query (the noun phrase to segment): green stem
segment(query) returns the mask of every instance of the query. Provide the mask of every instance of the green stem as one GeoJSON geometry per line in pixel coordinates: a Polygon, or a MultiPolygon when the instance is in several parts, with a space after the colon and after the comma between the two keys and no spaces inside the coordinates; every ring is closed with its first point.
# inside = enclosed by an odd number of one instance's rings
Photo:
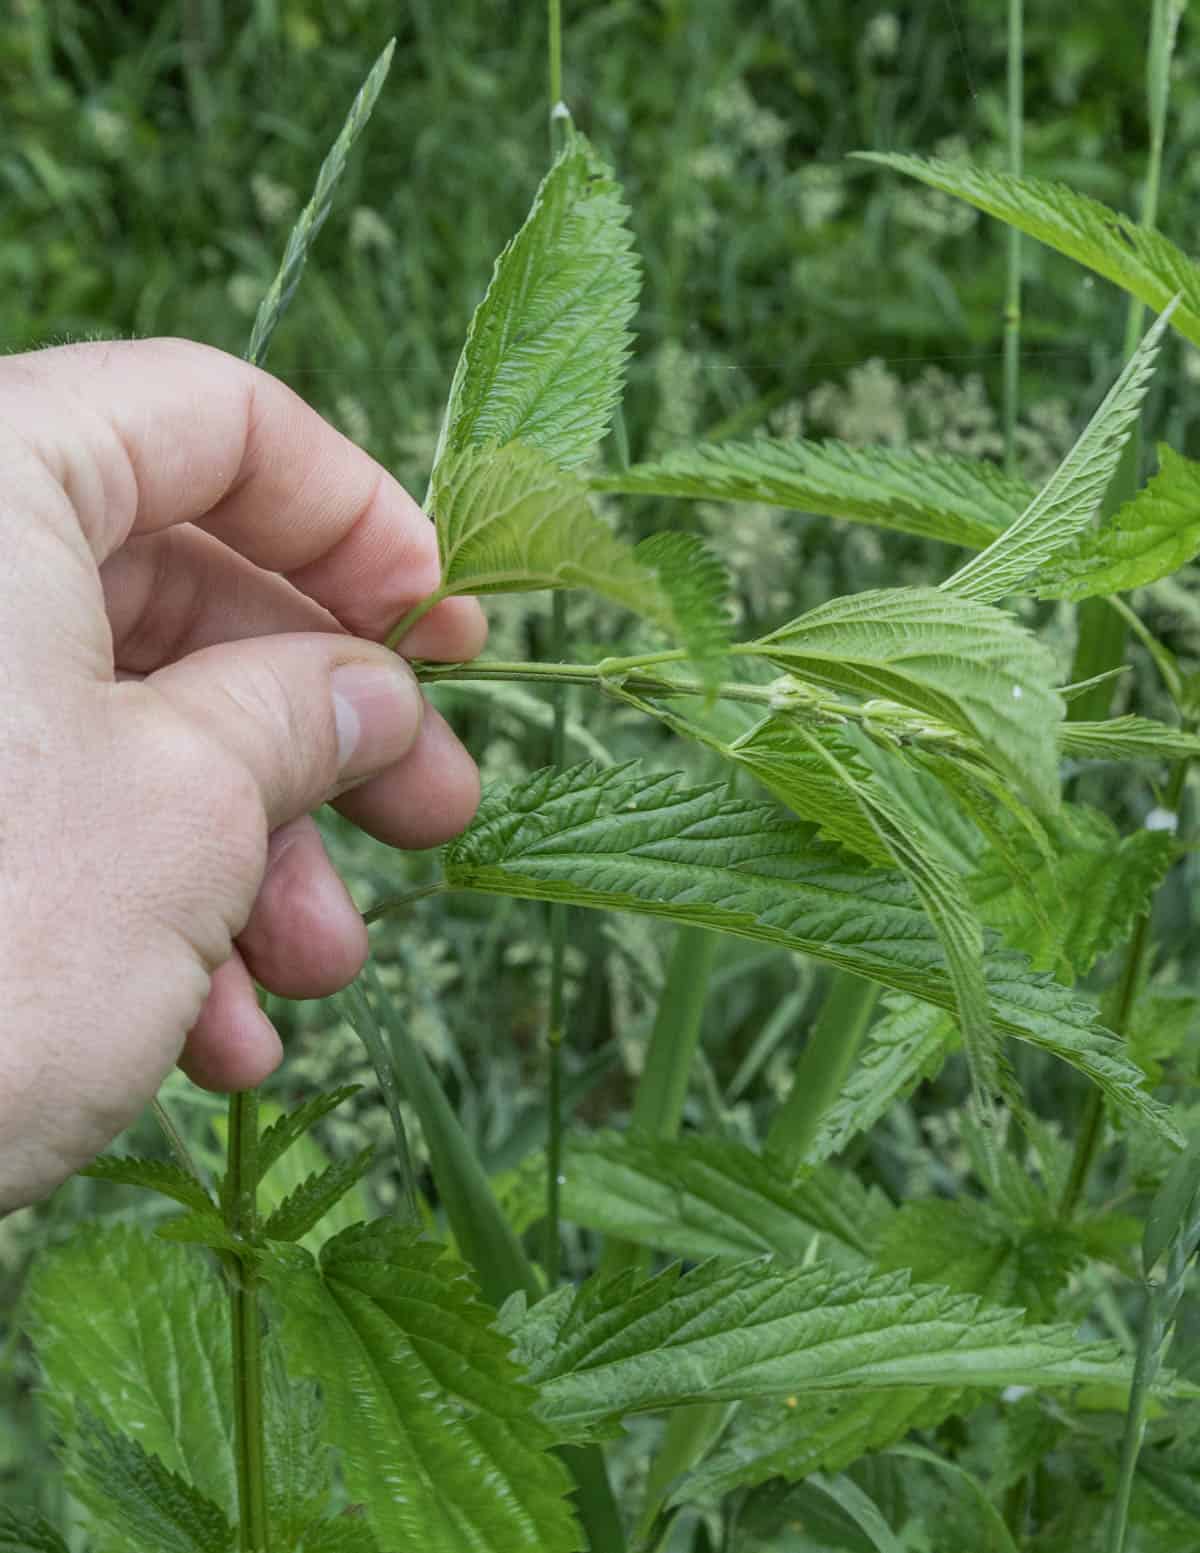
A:
{"type": "Polygon", "coordinates": [[[767,1139],[767,1149],[781,1157],[789,1168],[798,1169],[808,1156],[822,1118],[840,1091],[855,1060],[875,1010],[881,991],[880,986],[847,972],[835,971],[825,996],[820,1012],[798,1061],[790,1093],[773,1120],[767,1139]]]}
{"type": "Polygon", "coordinates": [[[160,1101],[156,1097],[151,1103],[151,1109],[178,1165],[208,1192],[209,1188],[204,1176],[191,1154],[183,1137],[169,1113],[160,1101]]]}
{"type": "Polygon", "coordinates": [[[661,1511],[666,1495],[675,1479],[688,1470],[704,1455],[719,1435],[730,1412],[730,1406],[724,1402],[680,1407],[671,1412],[662,1442],[652,1461],[646,1484],[642,1512],[635,1535],[647,1552],[660,1546],[659,1528],[662,1522],[661,1511]]]}
{"type": "Polygon", "coordinates": [[[1147,1287],[1146,1306],[1140,1328],[1122,1443],[1117,1487],[1110,1520],[1107,1553],[1123,1553],[1135,1468],[1144,1432],[1146,1407],[1152,1382],[1158,1369],[1166,1333],[1154,1292],[1147,1287]]]}
{"type": "Polygon", "coordinates": [[[548,63],[550,112],[553,123],[555,110],[563,99],[563,65],[561,0],[548,0],[548,63]]]}
{"type": "MultiPolygon", "coordinates": [[[[1154,0],[1151,19],[1147,77],[1147,90],[1150,127],[1150,146],[1140,211],[1140,225],[1152,230],[1156,223],[1164,144],[1171,58],[1180,11],[1177,0],[1154,0]]],[[[1116,667],[1125,655],[1126,627],[1099,598],[1083,602],[1078,613],[1079,633],[1071,679],[1083,681],[1116,667]]],[[[1142,423],[1139,417],[1100,505],[1099,520],[1102,524],[1137,493],[1142,459],[1142,423]]],[[[1070,704],[1067,715],[1070,720],[1095,721],[1107,716],[1115,685],[1106,680],[1070,704]]],[[[1144,312],[1143,303],[1130,296],[1126,317],[1123,357],[1128,360],[1140,341],[1144,312]]]]}
{"type": "MultiPolygon", "coordinates": [[[[1016,429],[1019,382],[1021,282],[1020,270],[1021,236],[1017,228],[1010,228],[1007,237],[1007,284],[1004,318],[1004,448],[1006,473],[1017,476],[1016,429]]],[[[1023,102],[1023,0],[1009,0],[1008,19],[1008,116],[1009,172],[1019,177],[1022,172],[1023,102]]]]}
{"type": "Polygon", "coordinates": [[[257,1203],[258,1101],[255,1090],[230,1095],[229,1109],[228,1170],[224,1198],[226,1228],[247,1246],[247,1255],[233,1254],[229,1259],[233,1359],[235,1446],[239,1513],[239,1546],[242,1553],[269,1553],[270,1541],[267,1500],[263,1408],[264,1395],[258,1277],[254,1248],[258,1233],[257,1203]]]}
{"type": "Polygon", "coordinates": [[[387,899],[363,914],[363,920],[368,925],[385,915],[404,910],[417,901],[446,892],[448,888],[444,880],[435,880],[398,896],[387,899]]]}
{"type": "MultiPolygon", "coordinates": [[[[567,906],[556,902],[549,907],[550,951],[550,992],[547,1036],[548,1124],[546,1176],[546,1217],[544,1243],[544,1263],[547,1280],[552,1289],[560,1278],[560,1197],[563,1143],[562,1088],[562,1050],[565,1031],[565,961],[567,922],[567,906]]],[[[552,765],[560,769],[565,763],[566,725],[566,686],[556,684],[553,695],[552,765]]],[[[565,595],[558,591],[553,598],[551,655],[561,660],[566,644],[565,595]]]]}
{"type": "Polygon", "coordinates": [[[450,593],[442,587],[428,597],[412,607],[391,630],[386,638],[386,646],[393,651],[398,649],[399,643],[416,624],[450,593]]]}

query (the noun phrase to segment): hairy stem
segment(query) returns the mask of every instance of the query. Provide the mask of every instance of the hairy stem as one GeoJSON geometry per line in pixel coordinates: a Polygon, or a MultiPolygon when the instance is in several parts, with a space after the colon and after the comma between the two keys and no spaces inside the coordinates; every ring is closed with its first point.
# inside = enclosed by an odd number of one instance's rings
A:
{"type": "MultiPolygon", "coordinates": [[[[563,1142],[562,1093],[562,1052],[565,1017],[565,957],[568,907],[562,903],[552,903],[549,909],[550,952],[550,986],[547,1043],[548,1126],[546,1176],[546,1215],[544,1245],[544,1263],[547,1280],[552,1289],[557,1284],[560,1274],[560,1194],[563,1142]]],[[[558,683],[553,692],[552,764],[560,769],[565,763],[566,721],[566,686],[558,683]]],[[[565,595],[556,592],[553,602],[551,649],[554,658],[561,658],[566,646],[565,595]]]]}
{"type": "Polygon", "coordinates": [[[233,1358],[235,1448],[239,1511],[240,1553],[270,1553],[270,1530],[268,1520],[263,1408],[263,1368],[257,1270],[254,1249],[257,1231],[258,1094],[252,1090],[230,1096],[229,1109],[228,1164],[224,1201],[226,1227],[233,1236],[247,1245],[247,1254],[229,1256],[230,1300],[233,1358]]]}

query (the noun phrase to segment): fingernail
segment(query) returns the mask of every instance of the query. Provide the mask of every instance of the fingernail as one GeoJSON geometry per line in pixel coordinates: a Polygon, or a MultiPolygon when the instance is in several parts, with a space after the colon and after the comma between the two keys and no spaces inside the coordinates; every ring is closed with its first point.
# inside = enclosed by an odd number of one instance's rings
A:
{"type": "Polygon", "coordinates": [[[423,702],[415,679],[403,660],[396,658],[389,664],[354,663],[337,667],[330,678],[338,743],[339,777],[342,782],[375,774],[405,756],[419,732],[423,702]]]}

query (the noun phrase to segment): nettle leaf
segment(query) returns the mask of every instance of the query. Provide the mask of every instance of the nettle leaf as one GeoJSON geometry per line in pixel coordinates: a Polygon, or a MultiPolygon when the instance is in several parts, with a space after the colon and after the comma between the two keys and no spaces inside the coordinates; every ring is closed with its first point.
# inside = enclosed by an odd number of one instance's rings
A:
{"type": "Polygon", "coordinates": [[[1073,759],[1119,761],[1146,759],[1161,760],[1190,759],[1200,755],[1200,737],[1152,719],[1131,714],[1101,722],[1072,722],[1062,724],[1058,732],[1060,753],[1073,759]]]}
{"type": "Polygon", "coordinates": [[[160,1553],[234,1553],[236,1531],[220,1508],[185,1480],[169,1470],[157,1456],[148,1453],[138,1441],[110,1427],[92,1414],[81,1414],[77,1447],[67,1475],[72,1492],[84,1503],[99,1526],[127,1540],[127,1545],[138,1547],[150,1546],[160,1553]]]}
{"type": "Polygon", "coordinates": [[[1039,910],[1031,911],[1027,891],[1013,888],[1009,867],[993,852],[984,854],[969,887],[986,923],[1000,931],[1006,943],[1027,952],[1035,964],[1050,970],[1065,967],[1073,979],[1086,973],[1099,956],[1126,942],[1138,917],[1142,914],[1173,861],[1174,840],[1170,832],[1141,830],[1123,838],[1102,812],[1081,806],[1067,806],[1045,824],[1054,848],[1048,856],[1014,826],[1008,838],[1035,896],[1039,910]]]}
{"type": "Polygon", "coordinates": [[[106,1155],[98,1158],[80,1171],[81,1175],[118,1184],[132,1185],[155,1191],[199,1213],[213,1211],[213,1200],[198,1180],[173,1162],[129,1156],[106,1155]]]}
{"type": "Polygon", "coordinates": [[[297,1553],[383,1553],[373,1531],[365,1520],[354,1514],[343,1514],[335,1519],[324,1521],[307,1529],[295,1546],[297,1553]]]}
{"type": "Polygon", "coordinates": [[[262,1225],[262,1233],[269,1240],[296,1241],[311,1231],[366,1173],[374,1156],[374,1146],[369,1146],[352,1158],[333,1162],[308,1177],[279,1204],[262,1225]]]}
{"type": "Polygon", "coordinates": [[[861,1275],[838,1273],[825,1266],[783,1269],[763,1261],[740,1263],[712,1260],[683,1275],[676,1266],[639,1285],[628,1274],[606,1282],[590,1281],[579,1290],[549,1350],[531,1365],[530,1378],[538,1385],[538,1412],[554,1428],[571,1437],[616,1416],[701,1401],[709,1403],[885,1386],[959,1387],[1070,1386],[1086,1381],[1127,1386],[1132,1367],[1114,1345],[1083,1342],[1067,1327],[1026,1325],[1021,1312],[982,1305],[976,1298],[937,1287],[911,1285],[907,1274],[861,1275]]]}
{"type": "Polygon", "coordinates": [[[863,1187],[853,1175],[828,1168],[814,1170],[793,1184],[792,1174],[730,1139],[693,1137],[665,1140],[606,1132],[574,1140],[567,1156],[562,1196],[564,1214],[575,1223],[693,1260],[712,1255],[742,1256],[765,1251],[796,1262],[811,1252],[816,1238],[825,1259],[847,1266],[861,1266],[871,1255],[891,1211],[884,1197],[863,1187]]]}
{"type": "MultiPolygon", "coordinates": [[[[648,913],[798,950],[944,1008],[957,1007],[942,945],[910,882],[897,872],[877,869],[812,839],[811,829],[765,806],[727,797],[724,784],[681,789],[675,776],[652,775],[630,764],[607,768],[586,765],[542,774],[485,799],[472,826],[444,852],[446,882],[454,888],[648,913]]],[[[984,967],[993,1027],[1054,1053],[1100,1084],[1111,1101],[1173,1141],[1177,1135],[1166,1111],[1143,1092],[1143,1077],[1115,1039],[1095,1026],[1096,1009],[1019,956],[989,945],[984,967]]]]}
{"type": "Polygon", "coordinates": [[[910,1095],[921,1081],[935,1077],[958,1038],[952,1018],[938,1008],[905,996],[886,999],[886,1012],[871,1028],[854,1067],[835,1100],[821,1118],[810,1156],[819,1161],[840,1153],[854,1136],[870,1130],[896,1102],[910,1095]]]}
{"type": "Polygon", "coordinates": [[[68,1443],[76,1438],[84,1411],[112,1430],[129,1433],[170,1472],[186,1479],[228,1516],[235,1514],[236,1494],[232,1444],[232,1379],[225,1291],[218,1276],[201,1256],[182,1252],[130,1226],[108,1223],[81,1226],[68,1241],[42,1253],[33,1266],[27,1300],[29,1322],[56,1424],[68,1443]]]}
{"type": "Polygon", "coordinates": [[[809,742],[798,741],[793,718],[785,712],[773,712],[728,746],[725,753],[748,771],[796,815],[817,825],[819,836],[850,848],[856,854],[883,866],[892,866],[892,856],[858,800],[826,756],[831,754],[841,768],[869,784],[872,774],[860,758],[857,748],[832,728],[818,727],[808,729],[809,742]]]}
{"type": "Polygon", "coordinates": [[[1015,1220],[990,1203],[973,1199],[954,1201],[940,1199],[902,1204],[887,1228],[878,1260],[879,1271],[908,1269],[916,1282],[937,1282],[960,1292],[978,1294],[991,1304],[1020,1306],[1040,1321],[1053,1317],[1056,1298],[1086,1254],[1082,1239],[1048,1214],[1043,1221],[1015,1220]]]}
{"type": "Polygon", "coordinates": [[[1088,531],[1037,576],[1037,596],[1074,601],[1131,590],[1167,577],[1200,554],[1200,465],[1162,444],[1158,445],[1159,473],[1098,530],[1088,531]]]}
{"type": "MultiPolygon", "coordinates": [[[[169,1472],[184,1479],[231,1520],[237,1515],[232,1406],[233,1387],[226,1286],[207,1258],[184,1252],[130,1226],[109,1223],[82,1227],[65,1243],[40,1253],[31,1276],[26,1309],[53,1416],[70,1464],[78,1456],[81,1419],[86,1412],[112,1432],[128,1433],[169,1472]]],[[[323,1510],[331,1476],[310,1385],[290,1383],[270,1333],[263,1347],[268,1398],[265,1414],[272,1511],[282,1535],[323,1510]]]]}
{"type": "Polygon", "coordinates": [[[670,1502],[679,1505],[716,1505],[734,1488],[755,1486],[777,1477],[796,1481],[815,1471],[839,1471],[868,1454],[893,1444],[914,1429],[933,1428],[964,1407],[965,1394],[961,1387],[945,1388],[917,1386],[858,1390],[849,1395],[805,1396],[802,1407],[797,1396],[740,1407],[720,1445],[697,1467],[683,1477],[673,1491],[670,1502]]]}
{"type": "Polygon", "coordinates": [[[437,1245],[417,1240],[413,1231],[383,1221],[346,1231],[323,1246],[319,1266],[297,1248],[279,1248],[267,1273],[282,1320],[290,1368],[321,1383],[329,1438],[340,1449],[347,1493],[364,1507],[383,1547],[417,1545],[428,1553],[572,1553],[582,1545],[565,1497],[571,1483],[561,1463],[548,1449],[552,1436],[533,1414],[534,1395],[508,1356],[509,1342],[493,1329],[494,1312],[479,1301],[465,1270],[437,1245]]]}
{"type": "Polygon", "coordinates": [[[984,168],[965,161],[928,159],[893,153],[855,153],[861,159],[892,168],[964,201],[1012,226],[1110,280],[1158,312],[1177,294],[1182,299],[1173,319],[1174,327],[1186,338],[1200,345],[1200,267],[1162,234],[1061,183],[984,168]]]}
{"type": "Polygon", "coordinates": [[[1054,662],[1048,650],[1006,613],[971,600],[952,597],[937,588],[872,590],[829,601],[748,646],[787,672],[838,691],[900,702],[977,739],[996,768],[1027,792],[1040,808],[1053,808],[1057,802],[1058,778],[1054,730],[1064,711],[1054,688],[1054,662]]]}
{"type": "Polygon", "coordinates": [[[673,451],[660,461],[594,476],[589,483],[594,491],[761,503],[826,515],[980,549],[1010,524],[1033,497],[1033,488],[984,461],[884,447],[860,447],[838,442],[785,441],[759,437],[751,442],[702,445],[673,451]]]}
{"type": "Polygon", "coordinates": [[[472,321],[452,385],[443,436],[447,455],[481,444],[520,441],[541,451],[551,464],[566,468],[581,463],[606,433],[620,392],[639,286],[639,271],[619,186],[584,137],[575,132],[540,186],[527,220],[497,260],[489,288],[472,321]]]}
{"type": "Polygon", "coordinates": [[[69,1553],[67,1544],[56,1530],[39,1514],[30,1507],[0,1505],[0,1553],[69,1553]]]}
{"type": "Polygon", "coordinates": [[[313,1126],[345,1101],[361,1091],[362,1085],[350,1084],[313,1096],[288,1112],[281,1115],[266,1128],[259,1139],[257,1159],[260,1180],[297,1140],[306,1134],[313,1126]]]}
{"type": "Polygon", "coordinates": [[[1134,429],[1171,312],[1169,308],[1150,328],[1089,423],[1053,475],[1013,525],[942,584],[943,591],[974,600],[994,601],[1023,588],[1040,567],[1090,525],[1119,462],[1123,447],[1134,429]]]}
{"type": "Polygon", "coordinates": [[[635,549],[636,559],[654,574],[669,603],[673,628],[707,685],[719,684],[727,660],[731,639],[732,622],[728,606],[729,578],[723,566],[698,536],[665,530],[641,542],[635,549]]]}

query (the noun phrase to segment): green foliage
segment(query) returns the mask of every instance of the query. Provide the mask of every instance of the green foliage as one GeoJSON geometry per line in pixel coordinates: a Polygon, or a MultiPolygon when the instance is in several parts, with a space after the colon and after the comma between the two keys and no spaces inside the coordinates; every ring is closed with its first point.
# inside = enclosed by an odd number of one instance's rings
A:
{"type": "Polygon", "coordinates": [[[507,1343],[490,1329],[492,1312],[479,1301],[464,1270],[450,1262],[442,1249],[397,1226],[379,1222],[343,1232],[323,1248],[319,1267],[302,1251],[281,1251],[268,1270],[292,1370],[321,1382],[330,1440],[340,1449],[347,1486],[355,1501],[363,1504],[380,1539],[401,1546],[416,1540],[431,1553],[523,1549],[569,1553],[580,1546],[565,1500],[566,1473],[547,1449],[552,1435],[534,1417],[534,1398],[507,1354],[507,1343]]]}
{"type": "Polygon", "coordinates": [[[1200,268],[1164,235],[1062,184],[1031,177],[1021,177],[963,162],[948,162],[895,154],[860,153],[862,159],[897,170],[972,204],[1110,280],[1159,312],[1177,295],[1182,299],[1173,319],[1174,327],[1195,344],[1200,344],[1200,268]]]}
{"type": "MultiPolygon", "coordinates": [[[[1117,1384],[1128,1381],[1129,1366],[1110,1345],[1082,1342],[1066,1328],[1026,1325],[1020,1312],[980,1305],[976,1299],[933,1286],[911,1286],[907,1274],[861,1275],[838,1273],[826,1267],[781,1270],[768,1263],[710,1261],[683,1275],[677,1266],[638,1286],[628,1276],[584,1286],[570,1303],[552,1298],[558,1323],[551,1345],[530,1358],[529,1372],[539,1389],[539,1413],[564,1439],[577,1436],[615,1416],[693,1401],[719,1401],[887,1386],[947,1387],[969,1381],[972,1386],[1117,1384]]],[[[536,1345],[542,1348],[546,1317],[534,1312],[536,1345]]]]}
{"type": "Polygon", "coordinates": [[[1033,496],[1032,488],[983,461],[883,447],[859,447],[836,442],[790,442],[763,437],[752,442],[707,445],[675,450],[658,462],[591,477],[592,489],[611,493],[761,503],[821,514],[980,549],[1008,527],[1033,496]]]}
{"type": "Polygon", "coordinates": [[[156,1159],[106,1155],[97,1159],[81,1173],[99,1180],[142,1187],[159,1193],[201,1214],[211,1210],[213,1205],[211,1197],[200,1182],[176,1164],[156,1159]]]}
{"type": "Polygon", "coordinates": [[[447,454],[460,454],[469,447],[518,441],[541,452],[548,463],[564,469],[581,463],[606,433],[620,393],[638,287],[638,270],[619,186],[583,136],[572,130],[566,146],[539,189],[526,223],[498,259],[488,292],[473,318],[451,390],[443,436],[447,454]]]}
{"type": "Polygon", "coordinates": [[[1200,549],[1200,466],[1163,444],[1158,448],[1159,472],[1139,493],[1096,531],[1085,534],[1039,575],[1037,590],[1040,597],[1078,601],[1095,596],[1126,591],[1160,580],[1192,561],[1200,549]]]}
{"type": "Polygon", "coordinates": [[[798,1181],[741,1145],[721,1139],[692,1137],[675,1140],[653,1140],[630,1134],[597,1133],[575,1143],[568,1154],[563,1196],[565,1213],[577,1223],[688,1259],[770,1253],[785,1261],[802,1261],[817,1246],[823,1256],[839,1265],[860,1267],[868,1261],[890,1215],[880,1195],[866,1191],[853,1176],[827,1167],[807,1174],[798,1181]]]}
{"type": "Polygon", "coordinates": [[[337,1161],[306,1178],[268,1217],[262,1227],[262,1233],[269,1240],[296,1241],[312,1230],[365,1174],[371,1163],[375,1149],[369,1146],[352,1159],[337,1161]]]}
{"type": "Polygon", "coordinates": [[[264,1177],[293,1144],[302,1137],[321,1119],[360,1091],[361,1085],[347,1085],[323,1094],[317,1094],[280,1116],[268,1126],[259,1138],[257,1160],[260,1178],[264,1177]]]}
{"type": "Polygon", "coordinates": [[[0,1506],[0,1548],[5,1553],[68,1553],[67,1545],[59,1534],[37,1512],[12,1507],[0,1506]]]}

